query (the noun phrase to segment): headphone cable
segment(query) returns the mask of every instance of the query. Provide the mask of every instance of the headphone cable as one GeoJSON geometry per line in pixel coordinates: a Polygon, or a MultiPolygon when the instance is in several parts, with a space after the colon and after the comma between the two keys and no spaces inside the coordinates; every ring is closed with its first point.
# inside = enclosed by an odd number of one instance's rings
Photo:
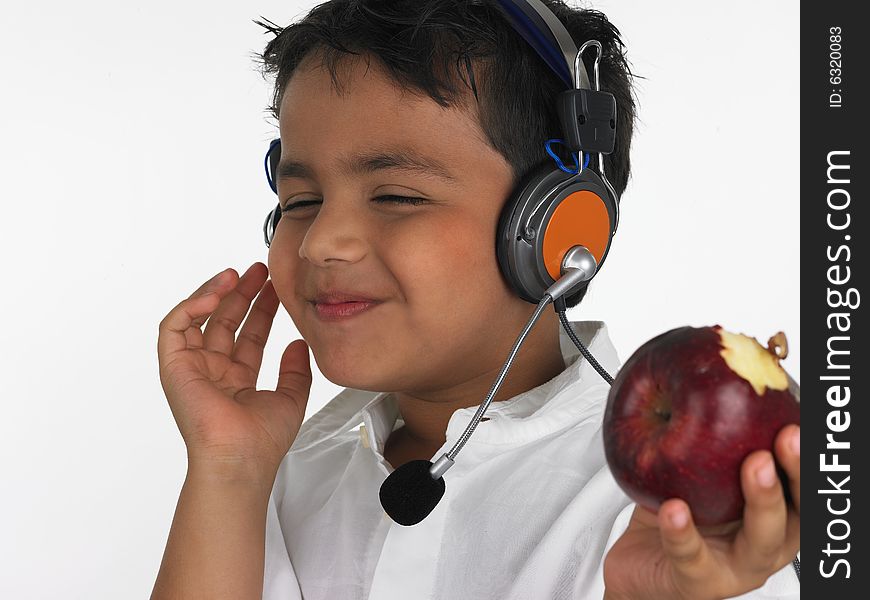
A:
{"type": "Polygon", "coordinates": [[[567,309],[564,295],[556,299],[554,306],[563,327],[572,341],[586,359],[609,385],[613,385],[613,379],[592,355],[579,339],[568,321],[566,314],[567,309]]]}

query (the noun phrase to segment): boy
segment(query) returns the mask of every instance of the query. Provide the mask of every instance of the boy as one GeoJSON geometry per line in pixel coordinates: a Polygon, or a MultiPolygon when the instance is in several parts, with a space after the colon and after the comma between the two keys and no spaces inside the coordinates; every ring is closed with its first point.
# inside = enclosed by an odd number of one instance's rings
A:
{"type": "MultiPolygon", "coordinates": [[[[697,533],[681,500],[669,500],[656,515],[635,507],[612,480],[603,456],[600,428],[608,386],[574,348],[553,311],[546,310],[529,334],[486,416],[444,478],[448,492],[428,517],[410,528],[392,522],[380,506],[377,490],[390,471],[412,460],[434,460],[452,446],[487,393],[535,306],[512,293],[499,271],[492,240],[503,204],[526,172],[547,160],[543,142],[559,133],[553,101],[562,84],[488,1],[425,0],[385,2],[334,0],[318,6],[300,23],[281,31],[262,54],[267,69],[277,72],[274,111],[280,122],[281,160],[276,181],[282,214],[271,243],[268,268],[257,262],[241,276],[226,270],[173,309],[161,323],[159,349],[163,387],[188,448],[189,469],[152,598],[483,598],[653,598],[798,597],[799,589],[789,563],[799,544],[799,515],[787,509],[769,452],[754,453],[742,465],[747,509],[743,521],[697,533]],[[263,349],[279,301],[302,335],[282,356],[277,391],[255,390],[263,349]],[[347,388],[302,426],[311,381],[308,346],[325,378],[347,388]]],[[[602,42],[601,88],[614,94],[618,107],[617,148],[604,162],[617,195],[626,189],[634,105],[618,32],[599,12],[576,10],[551,0],[548,5],[579,44],[590,38],[602,42]]],[[[602,322],[579,321],[572,327],[609,374],[621,365],[602,322]]],[[[775,447],[799,507],[799,456],[790,447],[799,428],[783,429],[775,447]]],[[[582,300],[585,288],[568,298],[569,308],[582,300]]]]}

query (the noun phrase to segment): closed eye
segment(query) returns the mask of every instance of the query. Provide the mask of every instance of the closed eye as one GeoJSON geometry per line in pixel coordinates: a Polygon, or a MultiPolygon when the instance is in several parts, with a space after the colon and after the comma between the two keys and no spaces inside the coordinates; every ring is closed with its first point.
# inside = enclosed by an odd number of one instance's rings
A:
{"type": "MultiPolygon", "coordinates": [[[[373,201],[380,203],[395,202],[393,203],[418,205],[427,202],[427,199],[416,197],[410,197],[395,195],[383,195],[373,198],[373,201]]],[[[300,200],[302,201],[293,202],[282,208],[282,212],[288,212],[296,208],[319,203],[321,200],[300,200]]]]}

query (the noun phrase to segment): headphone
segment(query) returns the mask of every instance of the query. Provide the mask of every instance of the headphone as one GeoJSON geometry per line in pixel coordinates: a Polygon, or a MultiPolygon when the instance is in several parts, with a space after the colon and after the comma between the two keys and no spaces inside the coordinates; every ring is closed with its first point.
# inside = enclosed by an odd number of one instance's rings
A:
{"type": "MultiPolygon", "coordinates": [[[[536,51],[569,88],[559,94],[556,105],[564,138],[547,140],[546,149],[557,165],[545,161],[524,176],[504,205],[497,225],[496,250],[499,267],[505,279],[518,296],[536,305],[548,289],[559,279],[566,254],[574,247],[584,246],[595,259],[597,274],[609,251],[612,238],[618,226],[619,200],[605,174],[603,155],[613,152],[616,132],[616,103],[613,95],[600,90],[598,70],[602,49],[598,40],[587,41],[578,50],[569,32],[554,14],[539,0],[497,0],[497,7],[512,26],[536,51]],[[561,141],[578,157],[575,169],[566,168],[550,145],[561,141]],[[594,90],[591,85],[581,55],[591,45],[598,49],[594,64],[594,90]],[[588,152],[598,154],[597,172],[589,166],[588,152]]],[[[281,152],[280,137],[271,141],[265,160],[266,177],[271,188],[277,195],[276,174],[281,152]]],[[[263,226],[265,242],[269,248],[281,216],[280,202],[267,216],[263,226]]]]}

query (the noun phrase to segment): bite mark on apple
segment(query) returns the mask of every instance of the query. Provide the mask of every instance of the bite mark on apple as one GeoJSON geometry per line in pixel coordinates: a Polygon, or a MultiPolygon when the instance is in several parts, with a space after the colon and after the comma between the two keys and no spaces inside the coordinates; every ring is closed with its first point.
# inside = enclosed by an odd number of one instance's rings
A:
{"type": "Polygon", "coordinates": [[[751,384],[758,395],[762,396],[767,388],[778,390],[785,390],[789,387],[786,373],[779,363],[779,358],[777,354],[763,347],[755,338],[740,334],[733,334],[719,327],[718,331],[723,349],[719,352],[730,369],[751,384]]]}

